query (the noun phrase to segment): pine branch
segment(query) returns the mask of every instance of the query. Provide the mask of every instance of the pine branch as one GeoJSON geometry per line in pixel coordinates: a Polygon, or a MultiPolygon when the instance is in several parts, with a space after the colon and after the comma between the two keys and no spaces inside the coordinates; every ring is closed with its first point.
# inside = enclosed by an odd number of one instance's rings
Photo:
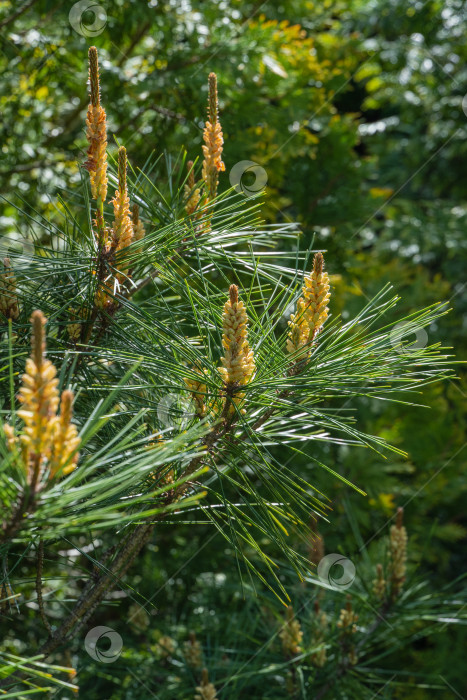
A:
{"type": "Polygon", "coordinates": [[[88,619],[96,607],[102,600],[106,594],[127,570],[142,548],[151,534],[154,524],[150,522],[138,527],[126,537],[119,552],[105,573],[100,576],[97,581],[91,581],[85,588],[70,614],[58,628],[53,633],[49,640],[39,649],[39,653],[47,656],[56,649],[69,638],[72,631],[76,624],[88,619]]]}
{"type": "Polygon", "coordinates": [[[13,22],[30,9],[38,0],[30,0],[27,2],[15,12],[9,16],[8,16],[0,22],[0,28],[4,27],[13,22]]]}

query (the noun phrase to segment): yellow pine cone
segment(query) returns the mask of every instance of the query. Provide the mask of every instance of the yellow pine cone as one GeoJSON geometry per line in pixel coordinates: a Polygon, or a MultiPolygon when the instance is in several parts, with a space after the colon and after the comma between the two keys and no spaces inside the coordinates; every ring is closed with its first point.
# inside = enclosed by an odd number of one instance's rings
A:
{"type": "Polygon", "coordinates": [[[141,606],[135,603],[130,606],[128,613],[128,621],[130,625],[138,631],[143,632],[149,627],[150,621],[149,616],[144,607],[141,606]]]}
{"type": "MultiPolygon", "coordinates": [[[[23,376],[18,398],[22,407],[16,414],[25,422],[19,437],[24,465],[27,470],[28,483],[35,488],[48,463],[51,479],[61,470],[68,474],[75,466],[78,456],[74,456],[69,464],[70,457],[80,443],[76,428],[71,424],[73,392],[66,390],[62,393],[60,417],[56,415],[59,403],[58,384],[55,367],[45,356],[46,346],[44,328],[46,320],[41,311],[34,311],[31,320],[33,328],[31,357],[26,360],[26,370],[23,376]]],[[[20,446],[11,426],[5,423],[4,428],[7,439],[8,449],[13,450],[20,446]]]]}
{"type": "Polygon", "coordinates": [[[56,368],[45,356],[45,339],[44,328],[46,320],[41,311],[35,311],[32,315],[31,321],[33,326],[32,345],[32,356],[26,360],[26,371],[22,378],[22,383],[18,398],[23,407],[16,413],[24,422],[21,440],[33,459],[42,459],[49,458],[56,421],[56,414],[59,402],[58,383],[56,376],[56,368]]]}
{"type": "Polygon", "coordinates": [[[219,371],[228,391],[233,395],[232,402],[238,406],[244,397],[244,393],[234,391],[239,387],[246,386],[255,372],[255,364],[253,351],[249,347],[247,336],[248,319],[243,302],[238,300],[238,289],[237,285],[230,285],[229,299],[225,304],[223,314],[223,332],[222,343],[225,355],[221,358],[222,366],[219,371]]]}
{"type": "Polygon", "coordinates": [[[93,199],[98,200],[103,203],[106,199],[108,186],[107,171],[107,159],[106,150],[107,146],[106,125],[106,114],[104,109],[100,106],[89,105],[86,121],[87,129],[87,138],[90,145],[87,152],[88,160],[85,165],[86,169],[89,171],[91,186],[91,191],[93,199]]]}
{"type": "Polygon", "coordinates": [[[222,160],[223,140],[222,128],[219,122],[212,124],[207,120],[203,134],[205,144],[202,147],[204,157],[202,173],[203,179],[206,185],[207,196],[209,200],[214,200],[217,194],[218,178],[218,173],[225,170],[225,166],[222,160]]]}
{"type": "Polygon", "coordinates": [[[206,192],[208,200],[214,199],[217,195],[218,175],[219,171],[225,171],[225,166],[222,160],[223,142],[224,144],[222,130],[218,117],[217,77],[214,73],[210,73],[208,80],[208,119],[205,124],[205,128],[203,134],[204,145],[202,147],[204,159],[203,162],[202,175],[206,188],[206,192]]]}
{"type": "Polygon", "coordinates": [[[16,288],[16,280],[11,267],[10,259],[7,257],[3,260],[5,270],[0,276],[0,315],[3,315],[7,319],[16,320],[20,314],[16,288]]]}
{"type": "Polygon", "coordinates": [[[90,103],[88,109],[86,121],[89,146],[87,153],[88,159],[85,165],[90,175],[92,197],[104,204],[107,194],[107,157],[106,153],[107,143],[107,135],[106,114],[100,103],[98,58],[96,47],[90,47],[89,54],[90,103]]]}
{"type": "Polygon", "coordinates": [[[72,416],[73,392],[69,390],[66,390],[61,393],[60,415],[58,419],[55,423],[55,429],[53,435],[53,439],[52,452],[50,460],[50,475],[53,479],[57,474],[61,474],[65,475],[71,472],[75,467],[79,456],[77,450],[80,443],[76,426],[71,423],[72,416]]]}
{"type": "Polygon", "coordinates": [[[164,475],[161,481],[161,485],[168,486],[169,486],[174,483],[175,479],[175,472],[173,469],[169,469],[164,475]]]}
{"type": "Polygon", "coordinates": [[[193,166],[193,161],[187,161],[188,175],[187,181],[184,187],[184,191],[186,202],[185,208],[188,215],[192,215],[196,211],[201,197],[201,193],[199,188],[196,188],[196,184],[193,166]]]}
{"type": "Polygon", "coordinates": [[[185,642],[184,647],[184,655],[187,663],[190,667],[195,668],[200,668],[202,664],[202,648],[200,643],[197,638],[195,633],[191,632],[189,636],[189,641],[185,642]]]}
{"type": "Polygon", "coordinates": [[[209,682],[208,673],[207,669],[203,669],[202,673],[202,677],[201,684],[196,689],[197,692],[195,696],[195,700],[217,700],[217,692],[215,686],[209,682]]]}
{"type": "Polygon", "coordinates": [[[11,425],[4,423],[3,428],[5,435],[7,439],[7,446],[10,451],[14,450],[16,446],[16,439],[14,431],[11,425]]]}
{"type": "Polygon", "coordinates": [[[298,299],[296,313],[291,315],[289,323],[289,334],[287,342],[287,350],[291,353],[295,353],[305,347],[309,349],[323,325],[328,315],[327,303],[330,299],[328,274],[324,271],[324,260],[321,253],[317,253],[314,257],[312,273],[305,277],[302,289],[302,296],[298,299]]]}
{"type": "Polygon", "coordinates": [[[295,618],[292,606],[288,606],[286,613],[286,620],[279,633],[279,637],[282,642],[282,648],[285,656],[294,656],[302,652],[301,644],[303,637],[303,633],[299,621],[295,618]]]}
{"type": "Polygon", "coordinates": [[[126,149],[122,146],[119,150],[118,155],[118,179],[119,185],[112,202],[114,210],[114,219],[112,239],[112,245],[116,251],[120,251],[127,247],[133,240],[133,228],[130,211],[126,177],[127,163],[126,149]]]}
{"type": "Polygon", "coordinates": [[[383,568],[381,564],[377,564],[376,569],[376,577],[373,581],[373,593],[378,600],[383,600],[385,596],[386,590],[386,582],[384,576],[383,568]]]}
{"type": "Polygon", "coordinates": [[[70,322],[67,326],[67,331],[70,338],[73,342],[77,342],[80,338],[82,328],[82,324],[79,319],[86,319],[87,312],[85,308],[83,308],[78,311],[75,309],[71,308],[69,309],[70,317],[70,322]]]}
{"type": "Polygon", "coordinates": [[[194,367],[193,372],[200,378],[184,378],[185,383],[192,396],[193,401],[195,406],[195,410],[198,417],[203,418],[206,416],[207,409],[205,401],[207,394],[207,387],[204,381],[204,377],[207,373],[207,370],[203,370],[199,367],[194,367]]]}
{"type": "MultiPolygon", "coordinates": [[[[143,223],[139,217],[139,204],[134,204],[132,208],[133,239],[135,241],[142,241],[145,236],[145,228],[143,223]]],[[[135,248],[135,254],[139,254],[142,252],[142,248],[135,248]]]]}
{"type": "Polygon", "coordinates": [[[98,308],[110,310],[114,302],[113,296],[115,292],[112,282],[113,278],[101,284],[96,291],[94,299],[94,303],[98,308]]]}
{"type": "Polygon", "coordinates": [[[159,433],[155,438],[155,439],[147,443],[146,448],[146,449],[150,450],[155,449],[160,447],[164,444],[164,440],[161,433],[159,433]]]}
{"type": "Polygon", "coordinates": [[[358,621],[358,615],[353,611],[350,599],[346,604],[345,608],[341,609],[338,622],[337,623],[337,627],[341,629],[343,634],[355,634],[357,630],[356,622],[358,621]]]}
{"type": "Polygon", "coordinates": [[[67,328],[68,334],[70,338],[73,342],[77,342],[79,340],[81,333],[81,324],[79,323],[72,323],[67,325],[67,328]]]}
{"type": "Polygon", "coordinates": [[[406,571],[407,549],[407,544],[408,538],[406,529],[403,525],[403,508],[397,508],[396,524],[391,526],[390,531],[390,569],[391,567],[390,579],[392,595],[393,599],[397,597],[401,591],[405,580],[406,571]]]}
{"type": "Polygon", "coordinates": [[[166,658],[170,656],[175,652],[176,646],[176,641],[168,635],[161,636],[156,645],[156,651],[157,655],[161,658],[166,658]]]}

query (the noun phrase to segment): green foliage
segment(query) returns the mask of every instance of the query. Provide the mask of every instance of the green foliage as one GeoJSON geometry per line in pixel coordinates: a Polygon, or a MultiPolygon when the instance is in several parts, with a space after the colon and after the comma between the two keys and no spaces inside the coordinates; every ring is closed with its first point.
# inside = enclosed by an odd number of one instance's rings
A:
{"type": "MultiPolygon", "coordinates": [[[[39,508],[27,518],[3,562],[4,597],[23,595],[5,605],[6,653],[30,664],[46,635],[37,611],[34,584],[39,533],[47,529],[43,590],[47,614],[55,630],[91,580],[103,574],[102,553],[147,516],[160,518],[156,535],[115,594],[130,598],[122,603],[111,593],[70,642],[73,659],[54,651],[56,665],[76,668],[83,697],[143,698],[153,691],[161,697],[193,697],[201,675],[186,668],[182,649],[190,630],[196,630],[215,687],[230,682],[218,696],[308,697],[340,668],[337,635],[330,642],[331,663],[320,678],[307,657],[284,660],[277,634],[285,614],[279,599],[292,600],[309,651],[313,601],[319,593],[309,560],[310,511],[324,537],[327,551],[339,551],[356,563],[358,583],[347,591],[360,617],[363,658],[326,696],[425,698],[462,689],[462,633],[450,631],[462,608],[462,539],[467,528],[464,513],[465,382],[426,383],[446,375],[444,363],[433,364],[439,339],[447,354],[462,347],[465,306],[465,201],[464,149],[465,19],[460,1],[432,1],[409,8],[405,2],[313,2],[294,0],[279,3],[112,3],[103,32],[95,37],[82,36],[69,24],[69,8],[49,0],[36,0],[22,12],[0,3],[2,38],[0,101],[3,119],[0,179],[3,196],[1,253],[10,255],[18,280],[21,314],[9,337],[3,325],[0,386],[3,415],[9,417],[29,349],[29,316],[38,307],[48,316],[49,356],[59,369],[60,385],[76,391],[75,420],[83,440],[79,468],[45,492],[39,508]],[[132,167],[130,197],[140,203],[148,235],[143,254],[131,253],[135,282],[154,278],[130,299],[123,297],[115,319],[100,320],[87,348],[76,347],[67,334],[71,307],[87,329],[96,285],[89,274],[96,260],[85,174],[77,164],[85,161],[86,49],[95,42],[105,63],[101,86],[113,136],[127,147],[132,167]],[[210,425],[195,420],[185,384],[197,362],[208,372],[208,391],[219,396],[220,316],[230,282],[238,283],[250,317],[250,333],[258,358],[258,374],[247,391],[248,415],[237,419],[238,442],[209,461],[209,473],[199,467],[198,488],[174,506],[163,502],[171,488],[161,482],[173,468],[181,485],[185,465],[197,460],[210,425]],[[184,211],[185,151],[193,160],[199,154],[206,99],[206,74],[218,72],[226,167],[212,230],[197,239],[184,211]],[[284,332],[311,249],[324,248],[332,285],[331,315],[305,376],[285,377],[284,332]],[[406,506],[411,578],[389,621],[368,635],[376,610],[368,610],[372,573],[383,552],[378,543],[397,504],[406,506]],[[121,658],[113,665],[98,664],[84,649],[85,630],[95,624],[111,625],[125,640],[121,658]],[[231,167],[243,159],[257,162],[268,177],[260,223],[258,200],[229,192],[231,167]],[[392,328],[403,319],[425,326],[428,346],[414,352],[396,340],[392,328]],[[130,622],[136,606],[146,606],[150,622],[144,632],[130,622]],[[279,409],[253,438],[252,423],[275,403],[279,409]],[[157,642],[164,636],[176,639],[176,652],[166,657],[157,642]],[[163,432],[164,446],[149,458],[146,446],[163,432]],[[291,388],[302,398],[277,400],[277,393],[291,388]],[[10,244],[18,234],[36,242],[32,258],[30,243],[10,244]],[[443,300],[449,300],[455,312],[443,316],[443,300]],[[307,580],[305,587],[295,583],[297,569],[307,580]],[[412,314],[423,307],[432,307],[420,318],[412,314]],[[166,464],[154,483],[153,471],[166,464]],[[388,282],[394,291],[379,295],[388,282]]],[[[0,502],[7,513],[24,483],[2,441],[0,502]]],[[[328,590],[322,603],[335,624],[344,599],[328,590]]],[[[109,138],[110,160],[117,147],[109,138]]],[[[242,186],[254,185],[245,173],[242,186]]]]}

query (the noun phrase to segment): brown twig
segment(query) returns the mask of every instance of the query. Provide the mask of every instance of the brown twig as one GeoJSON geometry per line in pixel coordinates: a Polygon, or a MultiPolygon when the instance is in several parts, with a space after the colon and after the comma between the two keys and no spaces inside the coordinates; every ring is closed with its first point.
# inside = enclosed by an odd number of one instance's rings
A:
{"type": "Polygon", "coordinates": [[[142,25],[134,35],[127,50],[123,52],[121,57],[117,63],[117,66],[120,68],[123,64],[131,55],[134,49],[142,39],[147,33],[151,27],[151,21],[147,21],[146,23],[142,25]]]}
{"type": "Polygon", "coordinates": [[[83,623],[87,620],[108,591],[127,570],[146,542],[152,532],[155,522],[150,521],[143,525],[139,526],[126,537],[122,547],[110,566],[97,580],[88,582],[70,614],[44,645],[39,649],[39,653],[47,656],[62,644],[69,637],[76,625],[83,623]]]}
{"type": "Polygon", "coordinates": [[[0,28],[6,26],[17,19],[34,5],[38,0],[30,0],[26,3],[15,12],[0,22],[0,28]]]}
{"type": "MultiPolygon", "coordinates": [[[[23,519],[23,516],[28,508],[28,500],[26,496],[26,492],[23,490],[18,500],[10,521],[3,524],[3,533],[0,541],[5,542],[12,538],[13,536],[20,527],[23,519]]],[[[31,509],[31,505],[29,502],[29,512],[31,509]]]]}

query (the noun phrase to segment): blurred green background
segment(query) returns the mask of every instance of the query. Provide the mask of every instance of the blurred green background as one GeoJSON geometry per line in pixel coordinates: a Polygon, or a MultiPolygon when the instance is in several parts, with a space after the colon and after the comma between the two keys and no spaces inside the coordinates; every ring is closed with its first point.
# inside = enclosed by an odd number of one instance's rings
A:
{"type": "MultiPolygon", "coordinates": [[[[229,175],[237,162],[251,160],[263,169],[267,182],[262,213],[269,222],[298,221],[303,231],[300,246],[323,249],[333,284],[330,312],[347,318],[388,281],[402,298],[397,314],[448,299],[453,311],[429,330],[427,342],[455,348],[456,358],[465,359],[466,294],[467,146],[467,20],[465,3],[455,0],[412,2],[390,0],[310,2],[306,0],[201,2],[194,0],[111,1],[98,4],[31,0],[20,5],[0,1],[0,106],[2,117],[0,148],[0,245],[3,258],[12,237],[34,237],[26,216],[34,211],[53,221],[57,214],[57,190],[71,202],[86,148],[84,121],[87,104],[87,48],[94,43],[100,52],[102,98],[109,120],[109,150],[126,145],[133,168],[143,167],[153,150],[175,159],[183,146],[191,158],[200,156],[209,71],[217,72],[226,169],[220,188],[230,188],[229,175]]],[[[458,380],[426,389],[418,399],[426,408],[377,404],[362,398],[355,414],[362,430],[384,436],[409,456],[385,459],[367,450],[323,445],[329,464],[368,494],[366,498],[297,457],[296,469],[313,475],[313,481],[332,500],[332,518],[320,526],[327,552],[340,551],[357,563],[360,546],[385,527],[396,506],[405,506],[411,570],[438,587],[462,574],[467,526],[465,466],[466,386],[461,365],[458,380]]],[[[104,676],[101,697],[150,697],[132,676],[144,663],[151,682],[158,637],[194,629],[203,638],[207,656],[222,664],[221,636],[226,646],[248,644],[253,655],[269,624],[263,608],[282,616],[281,606],[248,580],[241,586],[235,561],[219,536],[213,538],[210,529],[164,529],[132,582],[136,596],[154,597],[155,625],[131,628],[131,652],[124,665],[104,676]],[[261,631],[253,624],[263,615],[261,631]]],[[[461,644],[456,634],[444,632],[389,659],[390,665],[409,674],[443,674],[461,697],[467,695],[461,644]]],[[[447,685],[435,691],[412,688],[387,697],[456,697],[447,685]]],[[[80,673],[84,689],[97,682],[84,657],[80,673]]],[[[255,189],[254,174],[245,173],[241,186],[255,189]]],[[[242,697],[262,697],[247,684],[242,697]]],[[[101,624],[111,624],[112,614],[105,610],[101,624]]],[[[296,586],[285,566],[283,581],[296,586]]],[[[162,669],[164,679],[177,671],[162,669]]]]}

